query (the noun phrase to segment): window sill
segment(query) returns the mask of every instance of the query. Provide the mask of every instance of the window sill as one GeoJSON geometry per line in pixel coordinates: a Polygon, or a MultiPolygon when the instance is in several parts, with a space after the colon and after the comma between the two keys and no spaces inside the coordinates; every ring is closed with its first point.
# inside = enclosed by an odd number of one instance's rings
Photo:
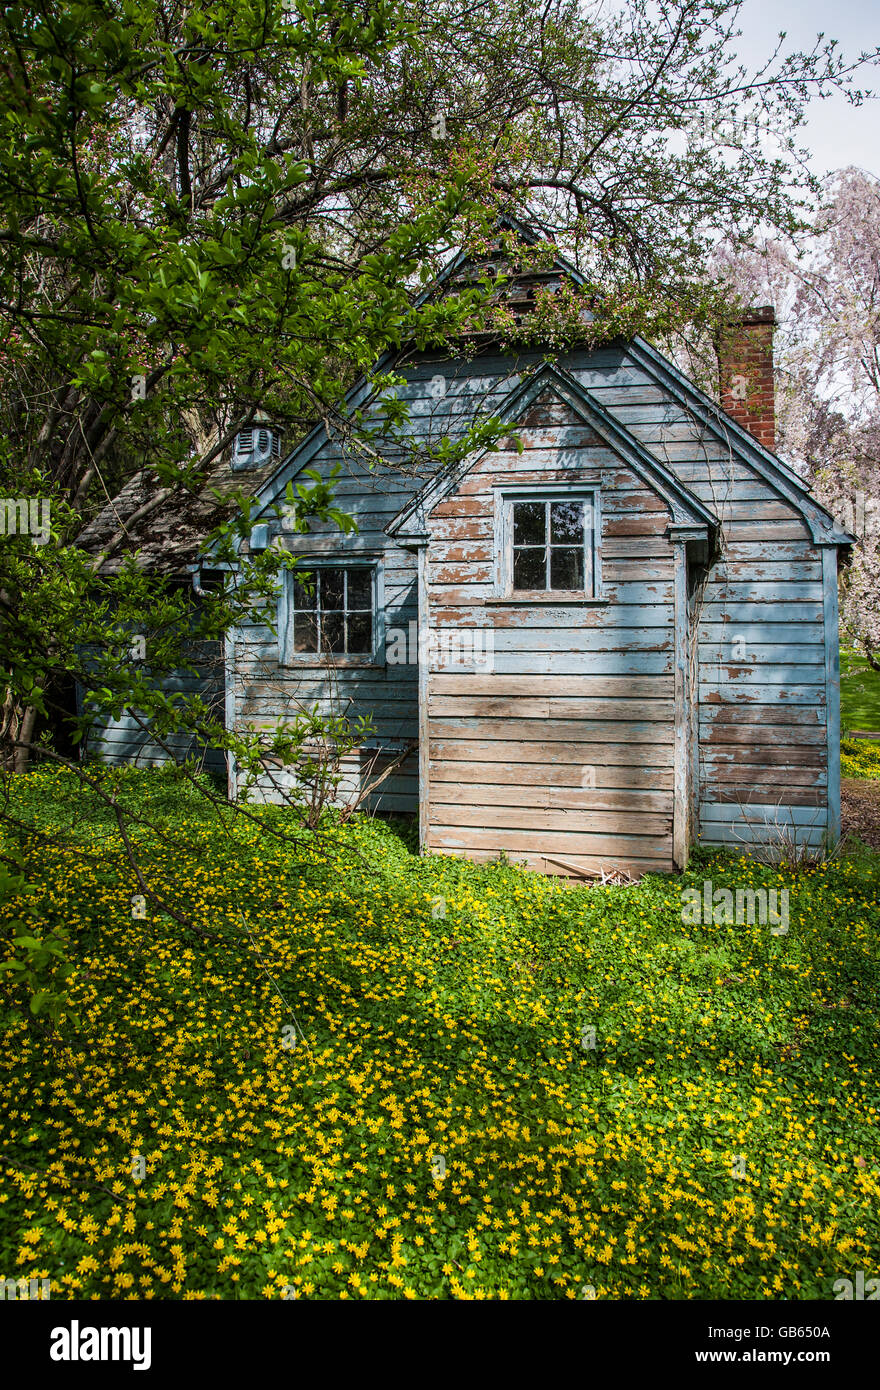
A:
{"type": "Polygon", "coordinates": [[[365,670],[384,670],[387,663],[374,657],[359,657],[342,654],[332,657],[320,657],[315,654],[302,653],[279,659],[279,665],[285,668],[312,668],[317,670],[340,669],[365,670]]]}
{"type": "Polygon", "coordinates": [[[560,591],[551,595],[515,593],[508,596],[494,596],[485,600],[486,606],[564,606],[568,607],[579,606],[608,606],[609,600],[603,597],[593,598],[565,591],[560,591]]]}

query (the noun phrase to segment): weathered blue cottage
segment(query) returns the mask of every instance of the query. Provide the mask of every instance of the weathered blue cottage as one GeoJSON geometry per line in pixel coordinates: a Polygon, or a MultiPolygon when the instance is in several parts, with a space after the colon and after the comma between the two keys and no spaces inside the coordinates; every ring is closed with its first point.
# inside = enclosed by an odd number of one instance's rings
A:
{"type": "MultiPolygon", "coordinates": [[[[505,855],[541,871],[577,877],[619,868],[633,874],[684,867],[692,842],[773,849],[791,841],[817,848],[840,837],[838,551],[853,542],[773,450],[772,311],[761,310],[744,320],[721,346],[722,410],[644,340],[550,353],[540,346],[502,353],[489,338],[471,341],[456,355],[404,352],[377,365],[400,372],[415,438],[459,433],[481,412],[514,425],[522,452],[511,437],[427,477],[369,467],[318,426],[283,458],[270,426],[238,442],[235,475],[258,494],[262,511],[251,544],[285,546],[306,560],[312,584],[285,575],[276,637],[267,627],[244,626],[229,637],[221,687],[227,727],[267,729],[309,706],[371,717],[376,735],[346,761],[343,796],[394,762],[367,806],[418,815],[423,849],[485,860],[505,855]],[[307,468],[327,474],[338,464],[337,502],[359,522],[355,535],[317,524],[307,536],[288,531],[275,514],[287,484],[307,468]]],[[[173,521],[144,538],[142,560],[199,576],[189,534],[175,538],[173,521]]],[[[527,304],[577,273],[559,258],[551,267],[513,277],[510,300],[527,304]]],[[[124,723],[105,730],[99,752],[115,757],[154,757],[124,723]]],[[[272,799],[296,777],[296,768],[269,767],[256,793],[272,799]]],[[[368,412],[376,390],[364,379],[349,394],[350,407],[368,412]]],[[[142,479],[115,506],[136,511],[142,479]]],[[[468,262],[460,256],[446,274],[466,275],[468,262]]],[[[236,796],[236,769],[229,767],[230,795],[236,796]]]]}

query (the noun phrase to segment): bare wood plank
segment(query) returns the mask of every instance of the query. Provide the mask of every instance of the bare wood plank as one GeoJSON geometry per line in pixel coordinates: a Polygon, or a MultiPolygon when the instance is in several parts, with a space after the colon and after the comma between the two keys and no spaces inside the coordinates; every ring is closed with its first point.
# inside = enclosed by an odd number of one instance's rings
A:
{"type": "Polygon", "coordinates": [[[755,782],[753,769],[739,762],[732,762],[726,765],[719,763],[717,759],[712,758],[704,761],[702,768],[702,784],[706,793],[712,792],[708,799],[724,800],[726,788],[750,790],[777,799],[779,787],[823,787],[827,785],[827,774],[819,767],[800,767],[796,768],[775,766],[772,771],[771,786],[755,782]]]}
{"type": "Polygon", "coordinates": [[[803,539],[811,540],[810,532],[805,522],[792,516],[790,521],[775,521],[769,520],[756,523],[731,519],[726,525],[725,530],[732,542],[776,540],[782,541],[803,539]]]}
{"type": "Polygon", "coordinates": [[[705,795],[710,801],[724,805],[739,806],[746,809],[750,806],[775,806],[784,802],[788,806],[825,806],[827,801],[827,790],[823,787],[793,787],[786,785],[775,792],[760,790],[756,791],[746,787],[705,788],[705,795]]]}
{"type": "Polygon", "coordinates": [[[814,709],[824,707],[824,698],[822,688],[815,684],[796,687],[758,683],[749,686],[734,684],[721,687],[717,684],[701,687],[700,704],[705,709],[712,707],[746,708],[752,705],[772,704],[779,708],[791,706],[801,706],[814,709]]]}
{"type": "Polygon", "coordinates": [[[816,727],[825,723],[824,698],[815,705],[745,704],[738,702],[704,705],[700,712],[700,723],[710,729],[728,724],[750,726],[755,724],[770,725],[809,725],[816,727]]]}
{"type": "Polygon", "coordinates": [[[485,517],[480,519],[466,518],[441,518],[432,523],[432,537],[434,541],[449,542],[460,542],[468,540],[485,540],[493,538],[494,525],[493,518],[485,517]]]}
{"type": "Polygon", "coordinates": [[[505,850],[509,852],[527,851],[571,857],[574,853],[606,857],[605,862],[616,863],[640,856],[655,862],[664,860],[671,864],[671,835],[659,838],[655,835],[644,836],[615,834],[610,836],[590,833],[525,831],[505,828],[489,829],[437,825],[432,827],[429,844],[432,850],[443,847],[461,852],[472,849],[505,850]]]}
{"type": "MultiPolygon", "coordinates": [[[[438,777],[432,773],[432,804],[436,806],[515,807],[528,811],[535,807],[546,809],[563,809],[592,812],[617,811],[640,815],[647,812],[662,813],[668,820],[672,814],[672,797],[669,791],[623,788],[609,789],[575,786],[561,786],[549,782],[537,785],[489,784],[481,782],[461,783],[438,777]]],[[[436,818],[445,821],[445,813],[438,811],[436,818]]],[[[485,825],[497,823],[487,817],[485,825]]]]}
{"type": "Polygon", "coordinates": [[[451,695],[430,695],[428,705],[430,717],[524,719],[557,720],[566,718],[606,721],[625,721],[644,720],[671,725],[673,717],[673,701],[656,699],[649,702],[634,700],[605,700],[600,702],[577,696],[567,697],[485,696],[451,695]]]}
{"type": "Polygon", "coordinates": [[[602,535],[602,549],[603,561],[613,558],[620,559],[635,557],[654,558],[670,556],[669,540],[664,533],[645,537],[613,537],[602,535]]]}
{"type": "MultiPolygon", "coordinates": [[[[660,581],[671,583],[673,579],[673,565],[671,556],[666,555],[646,562],[633,557],[606,560],[603,567],[605,586],[612,589],[620,584],[633,582],[648,583],[660,581]]],[[[429,580],[430,586],[439,590],[433,601],[441,601],[444,586],[495,585],[495,565],[493,561],[437,562],[432,559],[429,580]]],[[[390,602],[386,582],[386,606],[390,602]]],[[[407,588],[403,597],[410,596],[407,588]]],[[[475,598],[467,598],[468,603],[475,598]]]]}
{"type": "Polygon", "coordinates": [[[826,731],[819,725],[809,727],[799,723],[791,726],[761,724],[742,726],[731,724],[718,724],[706,728],[701,726],[701,740],[705,740],[713,747],[744,744],[750,746],[771,744],[781,746],[806,746],[824,744],[826,731]]]}
{"type": "Polygon", "coordinates": [[[430,555],[433,563],[467,564],[472,563],[477,564],[493,562],[494,556],[493,546],[483,541],[470,541],[446,543],[434,540],[431,544],[430,555]]]}
{"type": "Polygon", "coordinates": [[[672,699],[672,677],[616,675],[600,676],[586,675],[574,678],[566,676],[473,675],[437,673],[431,676],[431,693],[439,695],[465,694],[509,696],[531,696],[538,693],[548,696],[572,696],[616,699],[630,696],[634,699],[672,699]]]}
{"type": "Polygon", "coordinates": [[[816,623],[822,621],[822,605],[812,602],[793,602],[778,603],[764,602],[749,603],[726,601],[704,601],[700,611],[700,620],[718,623],[759,623],[763,620],[790,623],[816,623]]]}
{"type": "Polygon", "coordinates": [[[790,560],[797,561],[821,561],[821,549],[813,545],[811,539],[804,539],[796,541],[781,541],[777,539],[762,539],[748,542],[741,539],[730,539],[727,545],[727,559],[732,562],[740,560],[751,562],[757,559],[778,562],[790,560]]]}
{"type": "Polygon", "coordinates": [[[631,604],[619,603],[561,607],[545,604],[521,604],[462,605],[450,608],[431,604],[432,625],[436,627],[465,627],[484,628],[489,624],[497,631],[503,628],[540,628],[563,627],[567,629],[668,628],[672,623],[672,605],[662,601],[658,603],[631,604]]]}
{"type": "Polygon", "coordinates": [[[822,571],[821,560],[787,561],[770,561],[763,559],[750,558],[733,560],[715,567],[720,579],[744,580],[755,584],[758,580],[821,583],[822,571]]]}
{"type": "Polygon", "coordinates": [[[821,647],[823,640],[823,626],[818,623],[789,623],[768,621],[760,623],[738,625],[703,621],[699,624],[698,637],[701,643],[708,643],[728,656],[735,641],[744,642],[750,651],[754,650],[753,644],[775,644],[799,641],[803,643],[821,647]]]}
{"type": "Polygon", "coordinates": [[[566,652],[635,654],[641,652],[666,652],[672,650],[673,636],[671,628],[585,628],[578,631],[573,623],[571,628],[498,628],[494,634],[494,650],[496,654],[510,653],[525,653],[566,652]]]}
{"type": "Polygon", "coordinates": [[[715,745],[710,748],[701,748],[701,764],[708,770],[725,766],[757,765],[762,768],[781,766],[794,768],[807,767],[822,769],[826,766],[825,752],[818,746],[737,746],[715,745]]]}
{"type": "Polygon", "coordinates": [[[628,765],[589,765],[556,761],[552,764],[540,762],[535,763],[492,761],[472,762],[449,759],[443,762],[431,762],[431,776],[434,783],[450,782],[460,789],[472,784],[501,787],[511,786],[519,796],[521,787],[583,788],[589,780],[589,789],[603,795],[620,792],[625,795],[642,795],[654,791],[668,793],[673,787],[671,768],[656,768],[628,765]]]}
{"type": "MultiPolygon", "coordinates": [[[[783,824],[787,823],[793,826],[805,827],[824,824],[824,817],[814,814],[814,808],[795,806],[791,803],[786,801],[779,804],[757,803],[747,809],[747,820],[757,826],[783,824]]],[[[721,823],[731,825],[736,824],[741,818],[740,807],[727,803],[704,803],[701,812],[701,824],[721,823]]]]}
{"type": "Polygon", "coordinates": [[[602,537],[633,537],[663,534],[670,519],[669,511],[612,518],[603,517],[602,537]]]}
{"type": "Polygon", "coordinates": [[[605,740],[626,744],[671,745],[673,741],[672,726],[643,721],[632,721],[619,723],[577,719],[491,720],[460,718],[432,718],[430,724],[431,738],[439,740],[447,739],[460,740],[468,738],[497,740],[515,744],[526,742],[600,743],[605,740]]]}
{"type": "MultiPolygon", "coordinates": [[[[553,742],[547,739],[540,741],[521,741],[513,746],[508,742],[458,736],[438,737],[432,727],[430,742],[430,757],[432,762],[457,761],[484,763],[499,761],[507,764],[520,763],[551,762],[597,768],[614,766],[640,769],[645,767],[644,750],[640,744],[553,742]]],[[[654,744],[650,763],[657,770],[672,769],[673,749],[670,744],[654,744]]],[[[802,761],[810,750],[787,750],[791,762],[802,761]]]]}
{"type": "Polygon", "coordinates": [[[805,581],[788,582],[784,581],[751,582],[728,580],[711,577],[705,589],[706,601],[712,603],[740,604],[749,602],[768,603],[792,602],[803,603],[819,603],[822,597],[822,584],[805,581]]]}
{"type": "Polygon", "coordinates": [[[437,504],[431,511],[430,516],[432,523],[445,518],[482,518],[492,515],[491,493],[487,492],[476,497],[468,495],[462,497],[454,495],[437,504]]]}
{"type": "Polygon", "coordinates": [[[546,651],[533,654],[529,653],[496,651],[494,655],[494,669],[501,675],[540,672],[552,675],[623,674],[628,671],[638,674],[655,673],[659,675],[671,674],[672,668],[672,652],[586,653],[582,652],[572,653],[546,651]]]}
{"type": "Polygon", "coordinates": [[[473,561],[456,564],[446,563],[440,564],[432,561],[429,567],[429,585],[454,586],[465,584],[477,584],[484,585],[494,583],[495,573],[494,562],[478,563],[473,561]]]}
{"type": "Polygon", "coordinates": [[[602,810],[591,812],[581,809],[549,809],[490,805],[472,806],[457,804],[439,804],[431,798],[431,821],[444,827],[465,827],[488,831],[494,829],[536,832],[547,831],[608,836],[618,833],[647,835],[665,838],[672,831],[672,812],[670,807],[666,814],[647,812],[602,810]]]}

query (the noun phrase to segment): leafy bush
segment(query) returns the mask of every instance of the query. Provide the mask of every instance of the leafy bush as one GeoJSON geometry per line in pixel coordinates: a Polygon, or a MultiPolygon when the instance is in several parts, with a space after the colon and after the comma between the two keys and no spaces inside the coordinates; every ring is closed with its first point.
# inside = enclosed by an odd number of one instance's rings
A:
{"type": "Polygon", "coordinates": [[[8,988],[0,1005],[0,1018],[7,1022],[17,1021],[21,1017],[20,1010],[25,1004],[33,1015],[44,1015],[55,1025],[69,1017],[68,982],[75,969],[68,959],[69,933],[61,924],[48,929],[41,927],[34,899],[38,894],[36,886],[28,884],[23,874],[11,873],[7,865],[0,861],[0,931],[6,947],[6,958],[0,965],[0,974],[6,975],[8,988]]]}

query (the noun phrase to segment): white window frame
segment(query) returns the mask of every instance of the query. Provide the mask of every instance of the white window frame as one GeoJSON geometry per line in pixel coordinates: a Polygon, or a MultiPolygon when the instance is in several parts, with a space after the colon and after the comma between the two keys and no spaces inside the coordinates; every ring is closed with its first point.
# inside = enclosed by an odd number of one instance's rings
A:
{"type": "Polygon", "coordinates": [[[381,558],[346,554],[301,555],[295,569],[283,572],[278,605],[278,626],[279,664],[287,667],[342,668],[365,668],[385,665],[385,632],[384,567],[381,558]],[[342,653],[300,652],[294,651],[294,582],[300,576],[329,568],[348,569],[368,569],[372,577],[372,627],[373,643],[371,652],[354,654],[342,653]]]}
{"type": "Polygon", "coordinates": [[[604,602],[601,567],[601,501],[599,484],[549,484],[507,486],[495,490],[495,599],[526,604],[530,602],[578,603],[604,602]],[[584,588],[580,590],[514,590],[513,585],[513,503],[538,502],[546,503],[584,501],[590,504],[587,510],[588,523],[584,544],[584,588]]]}

